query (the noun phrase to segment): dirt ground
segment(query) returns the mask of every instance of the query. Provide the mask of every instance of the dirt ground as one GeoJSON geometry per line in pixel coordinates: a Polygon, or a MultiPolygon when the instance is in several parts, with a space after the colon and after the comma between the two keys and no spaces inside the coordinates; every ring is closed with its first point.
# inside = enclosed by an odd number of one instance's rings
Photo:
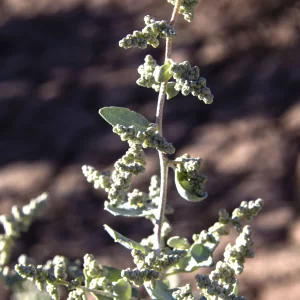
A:
{"type": "MultiPolygon", "coordinates": [[[[160,62],[164,56],[161,49],[125,50],[118,47],[118,41],[133,30],[142,28],[144,15],[149,14],[159,19],[168,19],[171,12],[171,5],[162,0],[55,0],[2,0],[0,6],[0,214],[8,213],[14,204],[24,204],[44,191],[49,192],[49,204],[44,214],[18,242],[13,255],[14,261],[22,252],[33,256],[41,263],[57,254],[66,255],[73,259],[82,257],[87,252],[95,254],[101,263],[125,267],[132,266],[130,255],[126,250],[114,244],[103,229],[103,223],[138,241],[153,230],[147,220],[113,218],[103,210],[104,193],[96,191],[85,180],[81,173],[81,166],[86,163],[107,171],[127,148],[99,116],[97,111],[104,106],[125,106],[144,114],[149,120],[154,121],[157,93],[134,84],[138,76],[136,69],[149,52],[160,62]]],[[[190,96],[175,98],[165,104],[164,131],[166,138],[174,144],[178,154],[189,153],[203,158],[203,171],[209,178],[207,185],[208,199],[198,204],[191,204],[179,198],[170,177],[169,200],[176,212],[171,216],[173,234],[189,237],[214,224],[219,208],[224,207],[231,211],[243,200],[263,198],[265,202],[264,212],[253,222],[256,258],[248,261],[240,282],[241,294],[252,300],[300,300],[300,100],[300,1],[284,0],[207,1],[201,0],[196,11],[195,19],[190,25],[181,18],[177,27],[178,38],[174,40],[173,58],[177,61],[189,60],[194,65],[198,65],[215,97],[213,105],[207,105],[190,96]]],[[[147,151],[149,161],[147,171],[134,183],[141,188],[147,188],[149,176],[158,172],[156,152],[147,151]]],[[[9,292],[1,288],[0,300],[9,299],[9,292]]],[[[183,282],[194,282],[193,275],[183,275],[183,282]]],[[[215,258],[221,258],[221,250],[215,258]]]]}

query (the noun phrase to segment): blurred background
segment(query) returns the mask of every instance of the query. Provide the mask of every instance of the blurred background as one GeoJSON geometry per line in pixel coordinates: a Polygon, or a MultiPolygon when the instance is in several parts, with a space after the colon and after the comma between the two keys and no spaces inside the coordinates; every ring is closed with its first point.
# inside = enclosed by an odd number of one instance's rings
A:
{"type": "MultiPolygon", "coordinates": [[[[152,233],[152,226],[147,220],[114,218],[102,209],[106,194],[92,189],[81,173],[81,166],[88,163],[102,170],[111,169],[114,162],[125,152],[127,147],[98,114],[99,107],[108,106],[125,106],[144,114],[150,121],[154,122],[157,95],[154,91],[137,86],[135,82],[138,77],[136,69],[143,61],[145,55],[150,53],[161,63],[163,58],[162,48],[142,50],[137,49],[125,50],[118,47],[118,41],[133,30],[143,29],[143,15],[150,14],[158,20],[169,19],[173,7],[167,1],[155,0],[1,0],[0,8],[0,214],[8,214],[13,204],[23,205],[44,191],[49,193],[48,207],[45,212],[18,241],[13,253],[12,264],[22,252],[35,257],[40,264],[57,254],[66,255],[72,259],[80,258],[87,252],[95,254],[101,263],[124,267],[132,266],[130,253],[112,241],[102,228],[105,223],[130,238],[138,240],[152,233]]],[[[243,200],[263,198],[265,202],[264,212],[253,222],[256,258],[248,261],[240,282],[240,292],[250,300],[299,299],[300,291],[300,100],[300,2],[293,0],[231,0],[213,1],[201,0],[196,9],[195,20],[189,24],[180,16],[173,48],[173,59],[179,61],[189,60],[192,65],[198,65],[215,97],[214,103],[208,106],[193,97],[177,97],[166,103],[164,118],[164,136],[175,145],[178,156],[186,152],[203,159],[203,171],[208,177],[207,190],[209,198],[198,204],[189,203],[178,196],[171,175],[169,187],[169,201],[176,210],[170,219],[173,224],[173,235],[191,236],[212,225],[217,219],[218,210],[223,207],[231,211],[243,200]]],[[[148,149],[148,170],[135,181],[137,187],[147,189],[150,176],[158,172],[157,152],[148,149]]],[[[10,293],[1,286],[0,300],[9,299],[10,293]]],[[[194,282],[194,274],[183,275],[183,283],[194,282]]],[[[223,250],[221,245],[215,259],[220,258],[223,250]]],[[[223,240],[234,242],[234,235],[223,240]]]]}

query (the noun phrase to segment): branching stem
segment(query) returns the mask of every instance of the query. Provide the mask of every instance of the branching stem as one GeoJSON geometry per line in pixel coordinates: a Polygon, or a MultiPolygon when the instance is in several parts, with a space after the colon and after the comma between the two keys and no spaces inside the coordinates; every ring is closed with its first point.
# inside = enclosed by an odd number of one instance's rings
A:
{"type": "MultiPolygon", "coordinates": [[[[164,219],[166,202],[167,200],[167,186],[168,178],[169,160],[167,156],[161,152],[159,152],[160,170],[161,182],[160,187],[160,203],[157,216],[155,230],[155,246],[158,253],[163,245],[162,244],[162,227],[164,219]]],[[[160,90],[158,98],[157,108],[156,115],[156,122],[158,133],[163,136],[162,124],[163,116],[163,111],[166,93],[167,81],[161,84],[160,90]]],[[[176,22],[179,12],[179,8],[182,0],[177,0],[175,4],[170,22],[171,26],[175,27],[176,22]]],[[[166,38],[165,58],[165,62],[171,58],[172,42],[172,38],[166,38]]]]}

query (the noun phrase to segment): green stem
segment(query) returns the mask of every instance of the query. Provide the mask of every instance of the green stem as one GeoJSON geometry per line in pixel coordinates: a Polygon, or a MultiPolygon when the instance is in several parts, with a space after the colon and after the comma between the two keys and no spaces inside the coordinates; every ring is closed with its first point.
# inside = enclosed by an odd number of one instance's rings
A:
{"type": "MultiPolygon", "coordinates": [[[[166,203],[167,199],[167,186],[168,176],[169,160],[166,155],[159,151],[160,171],[161,182],[160,187],[160,204],[158,209],[158,213],[156,221],[155,232],[155,248],[159,253],[162,246],[162,227],[164,219],[166,203]]],[[[163,111],[166,93],[167,81],[161,84],[160,90],[158,98],[157,108],[156,115],[156,120],[157,130],[160,135],[163,135],[162,125],[163,115],[163,111]]],[[[171,26],[175,27],[176,22],[179,12],[179,8],[182,0],[177,0],[175,4],[170,22],[171,26]]],[[[171,58],[172,42],[172,38],[167,38],[166,42],[165,55],[165,62],[171,58]]]]}

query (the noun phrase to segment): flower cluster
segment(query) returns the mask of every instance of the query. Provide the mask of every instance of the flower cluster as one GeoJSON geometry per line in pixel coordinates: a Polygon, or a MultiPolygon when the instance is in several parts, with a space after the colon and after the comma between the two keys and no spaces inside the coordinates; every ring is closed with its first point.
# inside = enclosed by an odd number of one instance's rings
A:
{"type": "Polygon", "coordinates": [[[192,67],[188,61],[183,62],[178,64],[173,62],[170,70],[176,82],[175,87],[174,85],[175,90],[180,91],[185,96],[189,95],[190,93],[194,96],[198,97],[198,99],[204,101],[205,104],[212,104],[214,97],[211,93],[210,89],[206,85],[206,80],[204,77],[200,77],[200,69],[196,66],[192,67]]]}
{"type": "Polygon", "coordinates": [[[136,264],[139,269],[153,269],[158,272],[161,272],[167,269],[168,267],[176,265],[180,259],[186,255],[188,253],[184,250],[175,249],[171,250],[172,249],[165,247],[158,255],[156,251],[150,251],[149,253],[145,254],[138,250],[134,249],[131,253],[134,259],[134,263],[136,264]]]}
{"type": "Polygon", "coordinates": [[[228,244],[225,250],[224,255],[224,261],[220,261],[216,264],[216,268],[208,275],[197,275],[196,278],[199,287],[203,292],[205,296],[215,296],[219,299],[229,300],[233,300],[244,299],[244,297],[239,297],[234,295],[234,291],[237,280],[236,281],[235,275],[240,275],[242,272],[244,267],[245,259],[254,257],[254,253],[251,248],[253,245],[251,234],[251,227],[248,225],[243,228],[242,233],[237,237],[235,245],[228,244]]]}
{"type": "Polygon", "coordinates": [[[136,175],[144,171],[146,163],[145,155],[141,145],[132,143],[130,143],[130,147],[129,149],[122,158],[118,160],[115,164],[115,169],[112,173],[111,179],[112,181],[111,187],[109,191],[108,198],[112,205],[116,206],[123,202],[127,201],[127,195],[133,175],[136,175]]]}
{"type": "Polygon", "coordinates": [[[137,286],[141,286],[146,282],[148,281],[153,282],[159,278],[159,272],[153,270],[147,269],[143,270],[135,269],[126,268],[128,269],[123,270],[121,274],[122,276],[132,283],[137,286]]]}
{"type": "Polygon", "coordinates": [[[220,240],[220,236],[228,235],[230,225],[234,226],[237,232],[242,232],[243,228],[242,221],[251,219],[257,215],[262,209],[263,203],[262,199],[258,199],[254,201],[243,201],[240,205],[240,207],[234,210],[231,217],[225,209],[219,209],[219,218],[217,222],[207,230],[203,230],[198,234],[193,234],[193,240],[198,242],[202,244],[211,249],[214,249],[218,244],[220,240]]]}
{"type": "Polygon", "coordinates": [[[128,193],[128,200],[130,207],[136,208],[140,208],[145,207],[146,203],[146,202],[149,198],[149,196],[148,194],[137,189],[134,189],[132,192],[128,193]]]}
{"type": "Polygon", "coordinates": [[[167,21],[156,21],[152,16],[146,15],[144,21],[146,26],[140,31],[134,31],[133,34],[129,34],[119,42],[119,46],[123,48],[128,49],[133,47],[137,47],[143,49],[147,48],[147,44],[153,46],[151,47],[157,48],[159,44],[158,37],[163,38],[170,38],[176,35],[176,33],[173,27],[169,25],[167,21]]]}
{"type": "Polygon", "coordinates": [[[64,257],[56,256],[53,261],[49,261],[44,266],[39,264],[36,268],[33,264],[17,264],[15,267],[16,272],[23,278],[34,282],[37,288],[41,291],[45,289],[53,300],[59,300],[60,298],[59,283],[58,285],[57,281],[67,278],[66,261],[64,257]]]}
{"type": "Polygon", "coordinates": [[[135,82],[140,86],[142,86],[148,88],[152,88],[157,92],[159,91],[160,87],[160,83],[156,82],[154,78],[154,72],[156,67],[158,67],[156,60],[150,55],[147,55],[144,60],[146,62],[138,67],[138,73],[140,74],[140,78],[135,82]]]}
{"type": "Polygon", "coordinates": [[[40,211],[44,205],[47,198],[47,194],[43,194],[38,197],[31,200],[29,204],[22,207],[13,206],[11,211],[11,215],[4,215],[0,216],[0,222],[4,228],[4,234],[0,234],[0,269],[5,266],[8,262],[11,254],[11,250],[14,244],[15,239],[19,237],[22,232],[26,232],[31,224],[33,220],[40,212],[40,211]]]}
{"type": "Polygon", "coordinates": [[[190,284],[188,284],[182,287],[179,287],[177,290],[172,293],[172,296],[177,300],[196,300],[196,299],[192,294],[192,288],[190,284]]]}
{"type": "MultiPolygon", "coordinates": [[[[194,9],[198,2],[198,0],[182,0],[182,2],[180,6],[179,13],[183,15],[185,20],[186,20],[189,22],[191,22],[193,20],[194,16],[194,9]]],[[[174,5],[175,5],[176,1],[177,0],[168,0],[168,2],[174,5]]]]}
{"type": "Polygon", "coordinates": [[[207,178],[206,176],[200,173],[201,161],[203,161],[199,158],[190,158],[190,155],[186,154],[182,156],[177,158],[176,161],[181,162],[181,163],[176,166],[176,169],[179,175],[181,181],[187,181],[191,187],[192,191],[192,193],[199,197],[206,197],[207,193],[203,191],[207,178]]]}
{"type": "Polygon", "coordinates": [[[111,187],[111,172],[108,171],[100,172],[93,167],[91,166],[85,165],[83,166],[82,167],[82,172],[85,177],[86,177],[88,182],[94,184],[94,188],[96,189],[101,188],[108,192],[111,187]]]}
{"type": "Polygon", "coordinates": [[[117,125],[113,127],[113,132],[117,133],[121,138],[122,141],[128,141],[133,144],[142,145],[143,148],[156,148],[157,150],[167,154],[173,154],[175,151],[175,149],[171,143],[167,142],[165,138],[156,132],[156,128],[154,124],[150,124],[150,125],[145,131],[141,131],[137,130],[133,125],[128,127],[121,125],[117,125]]]}

